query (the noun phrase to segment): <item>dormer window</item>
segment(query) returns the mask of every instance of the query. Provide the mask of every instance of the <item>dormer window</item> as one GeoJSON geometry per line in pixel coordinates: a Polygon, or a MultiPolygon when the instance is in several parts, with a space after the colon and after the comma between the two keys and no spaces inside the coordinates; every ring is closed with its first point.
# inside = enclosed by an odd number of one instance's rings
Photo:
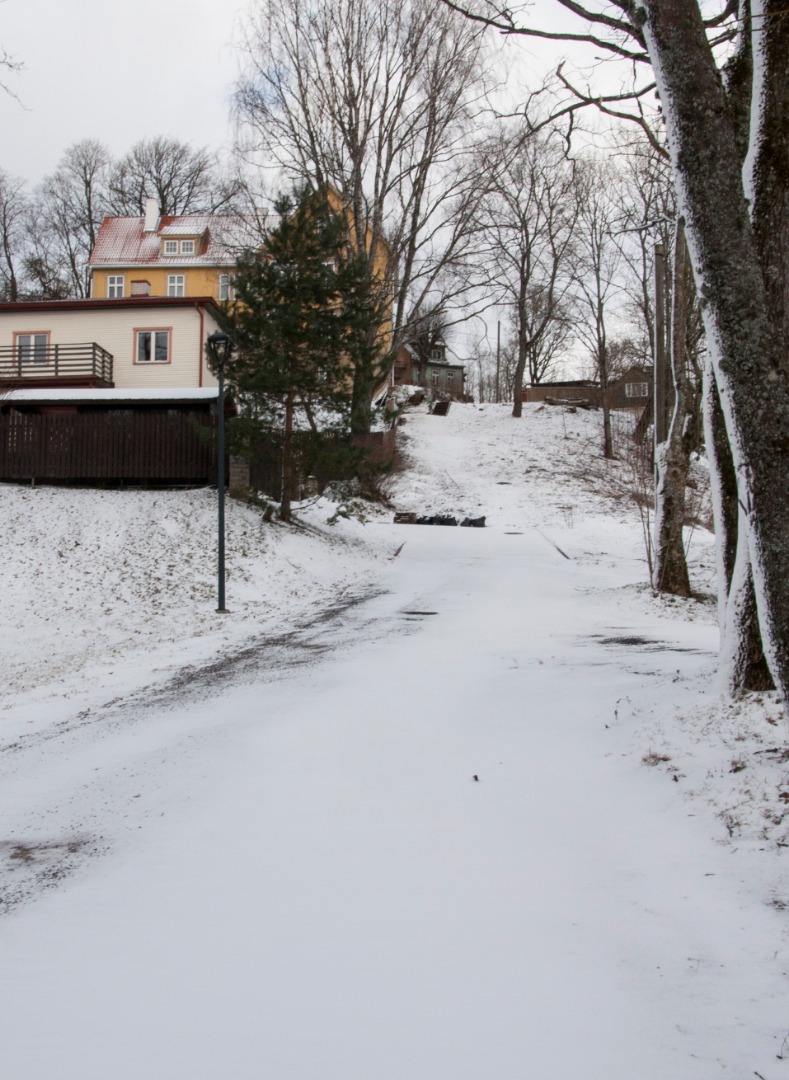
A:
{"type": "Polygon", "coordinates": [[[163,239],[162,244],[162,253],[164,256],[195,255],[197,248],[197,241],[194,239],[186,239],[182,240],[172,239],[163,239]]]}
{"type": "Polygon", "coordinates": [[[443,349],[440,347],[432,347],[430,353],[430,361],[436,361],[441,362],[443,359],[443,349]]]}

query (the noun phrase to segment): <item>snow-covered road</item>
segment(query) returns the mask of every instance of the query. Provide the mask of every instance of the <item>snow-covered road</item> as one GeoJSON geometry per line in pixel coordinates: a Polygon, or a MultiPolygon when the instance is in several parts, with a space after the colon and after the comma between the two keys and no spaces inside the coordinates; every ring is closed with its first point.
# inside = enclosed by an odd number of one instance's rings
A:
{"type": "MultiPolygon", "coordinates": [[[[549,513],[535,489],[525,504],[504,484],[496,520],[485,530],[368,525],[378,551],[391,552],[374,596],[329,612],[274,640],[264,638],[211,671],[197,671],[47,729],[5,756],[4,802],[21,832],[69,847],[76,869],[64,886],[15,907],[2,923],[1,1075],[12,1080],[331,1080],[634,1080],[781,1077],[789,1065],[776,1059],[788,1021],[783,916],[759,903],[727,848],[710,841],[709,822],[678,796],[669,772],[646,768],[629,752],[627,721],[644,695],[665,716],[704,692],[717,639],[709,620],[685,621],[646,608],[622,584],[635,542],[619,523],[549,513]]],[[[467,473],[447,479],[473,501],[493,497],[467,473]]]]}

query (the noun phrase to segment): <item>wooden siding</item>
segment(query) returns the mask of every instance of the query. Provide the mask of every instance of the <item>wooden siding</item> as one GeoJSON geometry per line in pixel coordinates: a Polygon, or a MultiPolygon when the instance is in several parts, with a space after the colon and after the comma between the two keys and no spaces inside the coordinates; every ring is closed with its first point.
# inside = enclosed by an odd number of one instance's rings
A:
{"type": "Polygon", "coordinates": [[[132,282],[143,280],[149,283],[150,289],[148,295],[156,297],[166,297],[168,293],[168,278],[172,275],[183,275],[185,279],[184,284],[184,295],[190,297],[204,297],[211,296],[218,300],[220,288],[220,276],[224,274],[232,274],[236,268],[233,262],[223,264],[215,267],[197,266],[185,259],[182,264],[170,263],[164,266],[127,266],[119,265],[113,268],[104,267],[92,269],[90,297],[103,298],[108,297],[108,276],[120,276],[124,278],[124,297],[132,296],[132,282]]]}
{"type": "MultiPolygon", "coordinates": [[[[549,398],[569,404],[580,401],[585,402],[597,407],[602,406],[602,392],[598,385],[586,386],[554,384],[541,384],[523,388],[522,401],[533,403],[542,402],[549,398]]],[[[614,409],[629,409],[634,410],[643,409],[647,402],[650,393],[637,397],[628,397],[626,389],[626,385],[647,383],[648,391],[651,387],[651,372],[643,375],[624,378],[611,383],[607,390],[609,408],[614,409]]]]}
{"type": "Polygon", "coordinates": [[[204,359],[204,341],[218,327],[211,314],[205,310],[202,320],[196,306],[162,307],[151,305],[147,307],[94,307],[84,310],[4,312],[0,315],[0,347],[13,347],[15,332],[38,333],[49,332],[52,345],[69,346],[83,343],[87,340],[95,341],[114,357],[113,382],[117,389],[178,389],[216,386],[216,380],[209,371],[204,359]],[[171,360],[167,363],[135,364],[136,329],[164,328],[170,329],[171,360]]]}
{"type": "Polygon", "coordinates": [[[122,481],[206,483],[216,479],[216,454],[214,441],[204,435],[214,430],[215,422],[210,413],[119,410],[61,414],[33,414],[13,412],[0,416],[0,480],[122,481]]]}

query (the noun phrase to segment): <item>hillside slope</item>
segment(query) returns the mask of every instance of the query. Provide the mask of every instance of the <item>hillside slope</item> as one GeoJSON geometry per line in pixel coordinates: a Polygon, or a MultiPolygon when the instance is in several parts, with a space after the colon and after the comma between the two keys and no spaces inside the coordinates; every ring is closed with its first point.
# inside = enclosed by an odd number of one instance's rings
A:
{"type": "MultiPolygon", "coordinates": [[[[520,1080],[525,1075],[617,1080],[761,1075],[770,1080],[786,1034],[782,766],[776,707],[769,695],[747,707],[722,707],[714,689],[716,631],[712,601],[657,601],[646,585],[641,527],[624,464],[599,462],[596,417],[531,407],[517,423],[500,407],[453,406],[445,419],[412,411],[402,428],[410,467],[392,479],[389,510],[322,498],[300,508],[298,528],[264,525],[254,507],[232,506],[228,617],[212,612],[211,493],[75,492],[2,488],[14,629],[3,642],[15,665],[0,718],[0,880],[6,909],[0,1020],[4,1067],[13,1080],[338,1079],[346,1080],[520,1080]],[[392,524],[393,510],[487,518],[485,529],[392,524]]],[[[697,528],[692,535],[694,579],[709,589],[712,538],[697,528]]]]}

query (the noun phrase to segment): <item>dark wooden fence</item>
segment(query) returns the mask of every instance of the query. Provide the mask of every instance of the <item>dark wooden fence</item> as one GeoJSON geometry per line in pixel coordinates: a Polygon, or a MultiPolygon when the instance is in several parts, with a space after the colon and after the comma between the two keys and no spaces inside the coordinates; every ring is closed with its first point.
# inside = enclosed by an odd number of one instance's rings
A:
{"type": "Polygon", "coordinates": [[[0,417],[0,480],[114,481],[206,483],[216,480],[216,452],[212,433],[216,422],[210,414],[163,411],[111,410],[70,414],[25,414],[12,411],[0,417]]]}

